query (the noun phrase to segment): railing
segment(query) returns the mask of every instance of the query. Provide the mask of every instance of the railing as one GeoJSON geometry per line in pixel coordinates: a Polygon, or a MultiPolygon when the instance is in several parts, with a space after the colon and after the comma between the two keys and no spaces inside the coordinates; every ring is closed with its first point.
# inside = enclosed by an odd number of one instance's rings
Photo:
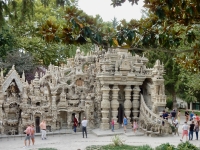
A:
{"type": "Polygon", "coordinates": [[[169,122],[158,115],[154,113],[153,112],[153,111],[148,108],[145,102],[142,93],[140,96],[140,120],[139,118],[140,124],[140,128],[147,134],[153,134],[160,135],[165,133],[167,134],[171,134],[172,131],[171,126],[169,122]]]}

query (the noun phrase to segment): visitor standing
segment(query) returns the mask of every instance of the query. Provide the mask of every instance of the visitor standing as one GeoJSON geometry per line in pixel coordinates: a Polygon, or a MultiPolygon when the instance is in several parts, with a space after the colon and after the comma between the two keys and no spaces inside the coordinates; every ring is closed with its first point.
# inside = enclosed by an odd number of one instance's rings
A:
{"type": "Polygon", "coordinates": [[[138,127],[137,121],[135,119],[133,122],[133,132],[135,133],[138,127]]]}
{"type": "Polygon", "coordinates": [[[44,119],[40,124],[40,127],[42,135],[41,136],[42,140],[46,139],[46,123],[44,119]]]}
{"type": "Polygon", "coordinates": [[[126,134],[127,123],[128,125],[128,120],[126,116],[127,115],[124,115],[123,122],[124,131],[126,134]]]}
{"type": "Polygon", "coordinates": [[[194,120],[193,119],[194,113],[192,110],[190,113],[190,121],[194,120]]]}
{"type": "Polygon", "coordinates": [[[193,140],[193,134],[195,125],[193,120],[191,124],[190,123],[189,132],[189,140],[193,140]]]}
{"type": "MultiPolygon", "coordinates": [[[[162,115],[163,119],[164,119],[167,120],[168,120],[168,114],[169,113],[165,112],[165,110],[163,110],[163,114],[162,115]]],[[[165,121],[164,120],[162,122],[163,127],[165,123],[165,121]]]]}
{"type": "Polygon", "coordinates": [[[175,116],[176,118],[176,112],[174,108],[173,111],[171,113],[171,117],[172,123],[173,123],[175,116]]]}
{"type": "Polygon", "coordinates": [[[81,123],[82,125],[82,129],[83,139],[84,137],[84,131],[87,139],[87,124],[88,120],[87,122],[86,117],[84,117],[81,123]]]}
{"type": "Polygon", "coordinates": [[[179,139],[182,141],[184,137],[185,135],[186,137],[186,142],[188,139],[188,132],[189,126],[188,128],[187,122],[184,122],[184,125],[182,127],[182,139],[179,139]]]}
{"type": "Polygon", "coordinates": [[[198,115],[199,114],[196,114],[195,119],[196,122],[200,123],[200,119],[198,115]]]}
{"type": "Polygon", "coordinates": [[[179,126],[179,123],[177,119],[175,117],[173,121],[173,122],[175,130],[174,136],[175,135],[177,134],[179,136],[178,130],[179,126]]]}
{"type": "Polygon", "coordinates": [[[31,125],[31,137],[32,145],[34,145],[35,141],[35,129],[34,125],[31,125]]]}
{"type": "Polygon", "coordinates": [[[76,129],[78,125],[78,119],[76,115],[75,114],[74,121],[74,126],[73,124],[74,128],[74,132],[76,133],[76,129]]]}
{"type": "Polygon", "coordinates": [[[180,125],[180,118],[181,114],[180,109],[177,114],[177,118],[180,125]]]}
{"type": "Polygon", "coordinates": [[[25,138],[24,143],[26,149],[27,143],[26,142],[28,139],[28,146],[30,146],[30,141],[31,129],[30,125],[27,125],[27,127],[25,131],[24,131],[26,135],[25,138]]]}
{"type": "Polygon", "coordinates": [[[199,128],[199,123],[197,121],[195,124],[194,130],[196,134],[196,140],[198,140],[198,136],[199,128]]]}
{"type": "Polygon", "coordinates": [[[114,123],[115,125],[114,119],[112,119],[111,124],[111,129],[113,133],[114,131],[114,123]]]}
{"type": "Polygon", "coordinates": [[[186,108],[185,115],[186,122],[188,122],[189,116],[189,112],[186,108]]]}

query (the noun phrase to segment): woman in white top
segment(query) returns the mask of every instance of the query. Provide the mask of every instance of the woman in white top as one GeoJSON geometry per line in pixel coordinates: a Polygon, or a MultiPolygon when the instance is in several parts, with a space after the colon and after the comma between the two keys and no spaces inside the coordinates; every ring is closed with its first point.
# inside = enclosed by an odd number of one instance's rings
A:
{"type": "Polygon", "coordinates": [[[182,127],[183,132],[182,135],[182,139],[179,139],[182,141],[184,136],[186,136],[186,141],[188,141],[188,135],[189,125],[188,127],[187,123],[186,121],[182,127]]]}

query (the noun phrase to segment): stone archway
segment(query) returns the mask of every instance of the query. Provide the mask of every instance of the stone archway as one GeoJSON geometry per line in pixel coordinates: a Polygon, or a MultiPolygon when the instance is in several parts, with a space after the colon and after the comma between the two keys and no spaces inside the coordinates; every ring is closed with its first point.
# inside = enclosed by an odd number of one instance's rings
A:
{"type": "Polygon", "coordinates": [[[35,116],[35,123],[36,133],[40,133],[40,125],[39,127],[40,124],[40,120],[41,122],[40,118],[41,119],[38,115],[36,118],[35,116]]]}

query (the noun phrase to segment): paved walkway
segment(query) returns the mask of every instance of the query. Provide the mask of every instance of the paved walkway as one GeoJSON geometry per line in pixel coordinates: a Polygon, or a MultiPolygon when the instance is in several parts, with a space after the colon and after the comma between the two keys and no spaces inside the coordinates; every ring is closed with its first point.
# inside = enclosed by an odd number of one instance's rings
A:
{"type": "MultiPolygon", "coordinates": [[[[0,136],[0,149],[3,150],[20,150],[25,149],[32,150],[36,150],[39,148],[55,148],[59,150],[83,150],[87,147],[85,146],[98,145],[106,145],[112,143],[111,140],[114,136],[113,135],[114,133],[118,134],[125,142],[123,143],[130,145],[143,145],[147,144],[153,147],[155,147],[162,144],[163,143],[167,143],[167,142],[176,146],[180,143],[181,134],[178,136],[171,135],[162,137],[148,137],[143,135],[139,132],[135,134],[134,135],[130,129],[129,129],[126,134],[123,133],[123,129],[116,130],[113,134],[110,130],[104,131],[97,129],[96,130],[88,134],[88,138],[82,138],[82,134],[83,133],[79,132],[75,134],[71,131],[69,131],[65,130],[65,134],[61,134],[62,133],[62,131],[59,132],[60,134],[55,134],[48,135],[48,139],[46,140],[41,140],[40,135],[36,136],[36,142],[34,146],[26,147],[28,148],[23,148],[24,143],[24,138],[23,136],[13,137],[9,136],[5,137],[4,138],[0,136]]],[[[190,142],[199,147],[200,147],[200,142],[196,140],[194,140],[190,142]]],[[[179,128],[179,133],[181,133],[181,124],[179,128]]],[[[182,124],[184,120],[184,118],[183,117],[181,120],[182,124]]],[[[195,135],[194,134],[194,139],[195,139],[195,135]]]]}

